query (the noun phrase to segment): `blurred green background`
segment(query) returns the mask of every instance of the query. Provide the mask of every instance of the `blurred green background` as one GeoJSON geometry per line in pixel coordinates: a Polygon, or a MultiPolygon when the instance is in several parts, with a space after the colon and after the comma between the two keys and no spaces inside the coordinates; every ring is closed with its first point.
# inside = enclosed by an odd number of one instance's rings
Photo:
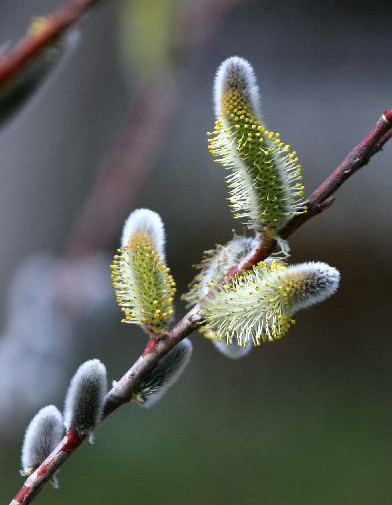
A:
{"type": "MultiPolygon", "coordinates": [[[[228,211],[222,170],[214,165],[207,151],[205,133],[213,124],[211,92],[215,70],[222,60],[234,53],[251,60],[260,82],[263,111],[268,126],[299,152],[308,194],[367,132],[391,101],[391,2],[233,1],[128,0],[102,3],[83,27],[78,47],[50,77],[43,88],[0,133],[0,227],[1,231],[0,310],[5,329],[9,318],[9,289],[19,265],[33,254],[45,251],[61,256],[66,249],[85,200],[142,93],[151,88],[170,109],[140,166],[141,174],[129,196],[129,209],[116,212],[117,194],[110,196],[116,223],[106,239],[104,251],[112,255],[127,212],[140,205],[160,212],[167,227],[167,258],[182,293],[193,276],[191,265],[199,262],[203,251],[232,237],[232,227],[241,230],[228,211]]],[[[122,407],[99,428],[95,446],[85,444],[60,471],[60,491],[47,487],[35,501],[42,504],[109,503],[188,505],[368,505],[389,503],[392,498],[392,387],[390,323],[391,319],[391,177],[392,149],[390,144],[340,190],[333,207],[301,228],[292,238],[292,261],[321,260],[337,267],[342,272],[341,290],[328,302],[298,315],[296,325],[282,341],[256,349],[241,361],[228,361],[197,333],[193,334],[194,356],[183,377],[157,406],[148,411],[131,405],[122,407]]],[[[4,407],[0,407],[0,499],[7,503],[24,480],[18,475],[20,446],[25,426],[39,407],[52,402],[61,407],[69,376],[83,360],[96,357],[106,363],[110,378],[119,378],[142,351],[144,339],[136,327],[121,325],[119,312],[110,294],[98,311],[81,309],[60,359],[47,365],[59,370],[58,385],[45,396],[43,388],[47,375],[38,381],[32,355],[9,362],[14,374],[7,383],[8,369],[1,370],[4,407]],[[21,377],[33,383],[28,403],[10,387],[21,377]]],[[[19,39],[33,15],[52,11],[60,2],[37,0],[21,2],[2,0],[0,7],[0,32],[2,41],[19,39]]],[[[103,275],[108,289],[110,256],[106,256],[103,275]]],[[[53,347],[60,346],[60,336],[54,331],[51,335],[53,347]]],[[[149,130],[148,123],[139,143],[143,143],[149,130]]],[[[33,332],[35,323],[26,318],[33,332]]],[[[178,316],[184,308],[178,301],[178,316]]]]}

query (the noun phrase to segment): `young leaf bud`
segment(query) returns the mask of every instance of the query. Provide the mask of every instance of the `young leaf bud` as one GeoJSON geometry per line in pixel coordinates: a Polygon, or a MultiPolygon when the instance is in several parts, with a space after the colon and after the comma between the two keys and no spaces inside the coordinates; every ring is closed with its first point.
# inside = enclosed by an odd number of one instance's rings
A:
{"type": "Polygon", "coordinates": [[[125,316],[122,322],[139,324],[150,334],[156,334],[158,338],[164,333],[173,314],[173,299],[175,292],[175,283],[165,263],[164,244],[164,230],[162,221],[158,213],[145,209],[138,209],[131,213],[124,226],[119,254],[115,256],[112,265],[112,277],[117,301],[125,316]]]}
{"type": "Polygon", "coordinates": [[[324,263],[318,262],[309,262],[288,267],[273,260],[270,265],[262,262],[251,270],[234,278],[221,289],[216,291],[215,296],[205,300],[203,304],[203,313],[206,323],[207,330],[215,334],[218,340],[224,339],[229,345],[234,341],[240,346],[245,346],[250,342],[257,346],[266,341],[272,341],[285,335],[293,322],[292,315],[298,310],[308,307],[329,297],[337,290],[340,276],[339,272],[334,268],[324,263]]]}
{"type": "Polygon", "coordinates": [[[64,423],[67,429],[75,432],[80,437],[84,437],[91,434],[99,422],[101,417],[104,403],[104,398],[107,391],[107,378],[105,365],[97,359],[92,359],[82,364],[71,379],[66,396],[64,408],[64,423]]]}
{"type": "Polygon", "coordinates": [[[263,229],[271,237],[275,236],[293,215],[304,212],[305,208],[303,199],[304,189],[299,162],[295,152],[291,152],[290,147],[281,142],[279,134],[268,131],[261,122],[256,81],[252,67],[246,60],[238,57],[231,57],[224,61],[219,68],[215,79],[214,92],[215,110],[217,118],[213,135],[209,142],[209,150],[221,165],[229,171],[226,179],[230,193],[229,202],[236,218],[245,219],[245,224],[257,230],[263,229]]]}
{"type": "Polygon", "coordinates": [[[134,395],[134,399],[145,407],[150,407],[156,404],[176,381],[182,373],[189,362],[192,352],[192,345],[189,339],[184,339],[173,347],[164,357],[162,357],[154,367],[146,373],[139,384],[138,390],[134,395]]]}
{"type": "Polygon", "coordinates": [[[50,405],[43,408],[34,416],[26,430],[23,444],[21,457],[22,469],[21,473],[26,476],[30,475],[47,457],[59,443],[62,438],[64,429],[62,415],[54,405],[50,405]]]}

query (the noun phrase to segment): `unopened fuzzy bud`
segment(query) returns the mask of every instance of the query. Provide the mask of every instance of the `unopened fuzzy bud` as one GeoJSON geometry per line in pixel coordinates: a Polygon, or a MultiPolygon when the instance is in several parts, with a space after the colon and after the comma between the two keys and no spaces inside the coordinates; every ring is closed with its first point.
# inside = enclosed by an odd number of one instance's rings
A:
{"type": "Polygon", "coordinates": [[[106,369],[103,363],[96,359],[92,359],[82,364],[75,373],[70,382],[65,401],[64,410],[64,423],[67,429],[75,432],[78,437],[84,437],[91,434],[99,422],[101,418],[104,402],[104,398],[107,391],[107,378],[106,369]]]}
{"type": "Polygon", "coordinates": [[[218,340],[224,340],[228,343],[236,342],[240,346],[246,346],[250,341],[259,346],[262,342],[278,339],[285,335],[293,322],[292,316],[296,311],[308,307],[329,297],[338,289],[340,274],[336,269],[324,263],[318,262],[309,262],[287,267],[280,262],[272,261],[270,265],[263,262],[253,269],[234,278],[221,289],[216,291],[212,297],[204,301],[202,310],[206,323],[206,329],[214,334],[218,340]]]}
{"type": "Polygon", "coordinates": [[[22,450],[21,462],[22,464],[22,474],[27,476],[31,474],[49,455],[62,439],[64,429],[62,416],[58,409],[52,404],[41,409],[32,419],[26,430],[22,450]]]}
{"type": "Polygon", "coordinates": [[[212,137],[209,141],[209,150],[221,165],[229,171],[226,179],[230,193],[229,202],[236,218],[243,219],[248,226],[257,230],[262,229],[272,237],[277,235],[279,231],[293,215],[304,212],[305,208],[303,198],[304,190],[301,174],[301,170],[296,153],[291,151],[290,147],[281,142],[279,135],[267,130],[262,123],[259,108],[258,90],[254,73],[250,64],[242,58],[232,57],[224,61],[219,68],[215,79],[214,92],[215,110],[217,118],[212,137]]]}
{"type": "Polygon", "coordinates": [[[189,339],[185,339],[180,342],[165,355],[158,362],[153,368],[146,373],[139,384],[137,391],[134,395],[134,399],[145,407],[150,407],[156,404],[176,381],[182,373],[188,364],[192,353],[192,345],[189,339]]]}
{"type": "Polygon", "coordinates": [[[152,336],[161,336],[166,330],[173,313],[173,299],[175,292],[175,283],[165,263],[164,244],[165,239],[163,224],[159,214],[147,209],[138,209],[131,213],[124,226],[119,254],[115,256],[112,265],[112,277],[117,301],[124,314],[123,322],[139,324],[152,336]]]}

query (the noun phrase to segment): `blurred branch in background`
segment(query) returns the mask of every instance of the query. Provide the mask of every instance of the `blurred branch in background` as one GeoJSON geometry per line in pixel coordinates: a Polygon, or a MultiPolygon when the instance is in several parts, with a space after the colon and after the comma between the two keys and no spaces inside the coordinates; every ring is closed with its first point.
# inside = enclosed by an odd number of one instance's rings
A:
{"type": "MultiPolygon", "coordinates": [[[[108,304],[111,299],[107,261],[102,252],[112,246],[124,217],[133,207],[138,195],[158,157],[159,151],[170,128],[170,121],[182,97],[177,82],[180,73],[186,70],[189,59],[200,55],[225,14],[236,4],[236,0],[218,0],[212,5],[207,0],[198,3],[170,0],[162,3],[136,0],[124,4],[127,10],[124,29],[133,42],[128,56],[136,69],[136,97],[131,104],[127,122],[113,150],[87,195],[70,237],[65,241],[64,256],[59,259],[48,257],[27,258],[16,275],[14,292],[31,294],[30,301],[20,300],[10,304],[8,320],[2,339],[0,361],[8,365],[1,379],[2,397],[0,415],[3,436],[10,436],[19,426],[9,419],[20,419],[25,411],[45,402],[46,398],[54,394],[62,381],[64,370],[71,359],[77,323],[82,316],[108,304]],[[50,371],[50,381],[42,377],[43,361],[57,364],[50,371]],[[35,388],[34,395],[19,395],[27,380],[35,388]],[[26,304],[32,307],[27,317],[20,318],[21,310],[26,304]],[[39,348],[39,352],[29,352],[31,346],[39,348]],[[36,387],[44,379],[46,387],[36,387]],[[26,362],[31,373],[26,373],[26,365],[20,366],[26,362]],[[159,27],[161,36],[154,36],[159,27]]],[[[3,51],[0,57],[0,106],[8,115],[15,114],[37,86],[46,72],[36,74],[26,71],[46,47],[52,47],[63,33],[80,21],[97,0],[74,0],[67,3],[56,12],[46,17],[14,47],[3,51]]]]}
{"type": "Polygon", "coordinates": [[[106,161],[101,172],[87,197],[80,216],[75,222],[74,232],[69,241],[65,256],[73,257],[99,249],[110,249],[118,234],[119,226],[135,204],[137,196],[156,161],[161,147],[170,129],[171,121],[181,101],[182,92],[179,83],[180,74],[186,70],[187,62],[195,55],[200,56],[223,16],[236,4],[238,0],[218,0],[212,5],[206,0],[197,3],[168,0],[160,2],[140,0],[126,2],[123,20],[123,54],[137,77],[138,93],[130,108],[127,123],[113,151],[106,161]]]}
{"type": "MultiPolygon", "coordinates": [[[[19,43],[10,47],[6,46],[0,53],[0,123],[8,118],[30,95],[36,89],[63,51],[61,47],[63,43],[61,39],[69,29],[77,25],[88,11],[96,4],[99,0],[71,0],[50,15],[38,17],[33,21],[26,35],[19,43]]],[[[73,43],[72,38],[67,43],[73,43]]]]}
{"type": "Polygon", "coordinates": [[[99,1],[97,0],[71,0],[63,5],[60,9],[49,15],[45,16],[37,29],[30,30],[20,42],[12,47],[4,49],[0,55],[0,83],[4,83],[5,80],[13,77],[21,68],[27,64],[43,50],[50,45],[69,28],[75,25],[86,13],[91,8],[99,1]]]}
{"type": "Polygon", "coordinates": [[[159,148],[162,144],[171,117],[175,108],[176,96],[174,83],[169,79],[162,79],[148,89],[140,92],[131,108],[126,125],[115,148],[104,164],[103,168],[87,197],[79,217],[75,222],[75,226],[67,245],[65,256],[69,259],[90,253],[99,249],[108,249],[113,244],[119,225],[136,200],[142,186],[155,163],[159,148]]]}

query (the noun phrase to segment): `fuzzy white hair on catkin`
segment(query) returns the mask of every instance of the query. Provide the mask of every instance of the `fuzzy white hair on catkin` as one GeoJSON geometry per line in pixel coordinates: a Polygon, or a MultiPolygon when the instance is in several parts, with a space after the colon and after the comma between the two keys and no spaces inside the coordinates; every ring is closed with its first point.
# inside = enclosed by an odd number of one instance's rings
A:
{"type": "Polygon", "coordinates": [[[209,283],[213,281],[220,281],[223,276],[228,273],[229,270],[234,267],[254,248],[258,245],[259,241],[258,237],[236,237],[230,241],[224,246],[218,249],[215,255],[211,259],[211,260],[206,266],[200,284],[201,295],[206,295],[210,290],[209,283]],[[221,260],[224,255],[224,261],[221,260]]]}
{"type": "Polygon", "coordinates": [[[193,348],[190,340],[185,338],[172,349],[145,375],[140,384],[139,393],[143,399],[141,406],[149,408],[156,404],[176,381],[184,371],[190,360],[193,348]]]}
{"type": "Polygon", "coordinates": [[[62,416],[59,410],[53,405],[49,405],[39,410],[37,414],[33,417],[26,430],[22,450],[21,461],[23,474],[27,474],[32,469],[40,465],[60,442],[63,436],[64,429],[62,416]]]}
{"type": "Polygon", "coordinates": [[[227,89],[234,88],[238,88],[242,92],[249,102],[255,113],[260,119],[261,115],[259,93],[257,82],[253,68],[249,62],[242,57],[232,56],[223,61],[217,71],[215,78],[213,92],[215,114],[217,118],[221,118],[221,113],[220,109],[222,96],[227,89]]]}
{"type": "Polygon", "coordinates": [[[217,245],[215,249],[206,251],[201,264],[196,267],[200,270],[189,287],[189,292],[182,297],[188,302],[188,306],[192,306],[196,303],[211,290],[211,283],[219,282],[228,273],[230,269],[238,265],[259,243],[259,237],[254,237],[236,236],[224,245],[217,245]]]}
{"type": "Polygon", "coordinates": [[[239,359],[245,356],[250,352],[253,347],[252,341],[249,341],[245,346],[241,347],[234,340],[231,344],[227,344],[224,340],[215,340],[211,339],[212,343],[219,352],[225,356],[231,359],[239,359]]]}
{"type": "Polygon", "coordinates": [[[163,222],[159,214],[148,209],[140,208],[142,209],[137,209],[130,213],[124,224],[121,240],[121,246],[123,247],[127,245],[130,238],[136,231],[144,231],[150,236],[153,244],[162,262],[165,263],[165,252],[164,248],[165,244],[165,234],[163,222]]]}
{"type": "Polygon", "coordinates": [[[241,346],[247,345],[250,340],[259,346],[262,342],[275,340],[284,336],[293,322],[290,319],[293,313],[327,299],[337,290],[340,276],[337,270],[324,263],[318,262],[310,262],[288,267],[273,261],[270,268],[261,267],[255,267],[238,278],[233,278],[227,289],[216,292],[214,297],[207,299],[203,302],[203,311],[207,325],[207,329],[217,335],[218,339],[225,339],[228,344],[235,342],[241,346]]]}
{"type": "Polygon", "coordinates": [[[307,262],[288,267],[286,271],[286,275],[294,274],[298,272],[306,278],[305,284],[303,292],[303,296],[299,297],[294,301],[293,308],[293,313],[309,307],[326,299],[336,292],[339,286],[340,278],[340,274],[337,269],[323,262],[307,262]]]}
{"type": "Polygon", "coordinates": [[[72,378],[69,385],[64,406],[64,422],[66,429],[75,431],[78,436],[82,437],[91,433],[99,422],[101,417],[104,403],[104,398],[107,391],[107,377],[105,365],[97,359],[93,359],[87,361],[80,366],[72,378]]]}

